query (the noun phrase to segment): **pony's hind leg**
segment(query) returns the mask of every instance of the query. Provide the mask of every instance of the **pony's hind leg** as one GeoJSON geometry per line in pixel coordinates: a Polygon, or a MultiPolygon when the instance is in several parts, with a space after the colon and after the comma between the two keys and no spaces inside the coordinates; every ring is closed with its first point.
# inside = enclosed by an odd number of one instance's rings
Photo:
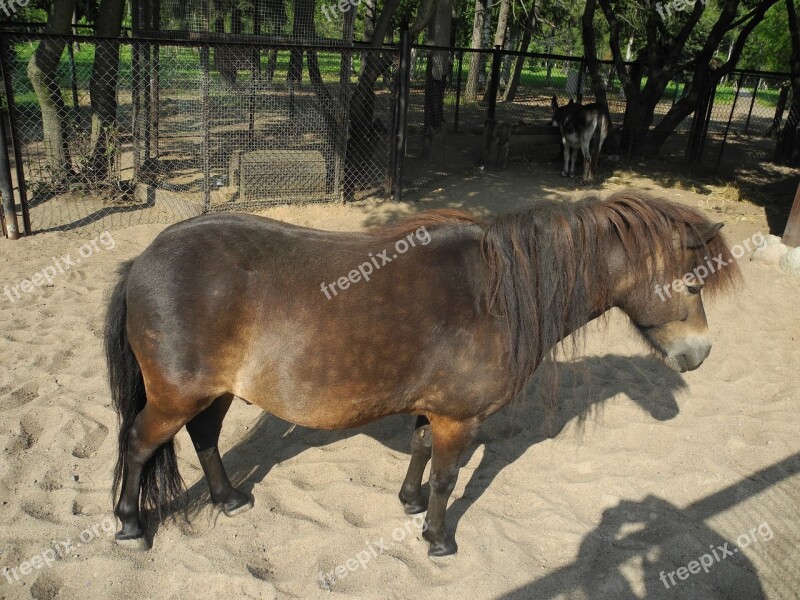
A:
{"type": "Polygon", "coordinates": [[[447,532],[445,520],[447,503],[456,483],[460,458],[463,452],[478,432],[480,422],[476,419],[465,421],[457,421],[442,417],[434,417],[431,425],[432,441],[432,463],[430,479],[431,493],[426,520],[427,529],[422,534],[431,544],[428,552],[429,556],[444,556],[454,554],[458,549],[453,535],[447,532]]]}
{"type": "Polygon", "coordinates": [[[581,139],[581,148],[583,159],[583,175],[582,179],[584,183],[591,181],[593,178],[593,172],[592,170],[593,162],[590,144],[591,144],[591,141],[581,139]]]}
{"type": "Polygon", "coordinates": [[[408,470],[399,495],[400,500],[403,504],[406,514],[417,514],[427,510],[427,502],[421,491],[422,478],[427,464],[431,457],[431,438],[430,423],[425,416],[417,416],[415,428],[411,441],[411,458],[408,470]]]}
{"type": "Polygon", "coordinates": [[[213,502],[221,506],[224,513],[228,516],[233,516],[247,510],[253,506],[252,499],[246,494],[233,487],[225,471],[218,448],[218,442],[223,421],[232,402],[233,394],[225,394],[217,399],[207,408],[191,420],[186,426],[191,438],[210,489],[210,494],[213,502]]]}
{"type": "Polygon", "coordinates": [[[160,513],[163,504],[182,489],[172,444],[173,437],[186,422],[181,417],[162,412],[148,402],[135,418],[133,425],[125,440],[121,440],[124,450],[121,456],[122,464],[121,494],[114,512],[121,522],[121,529],[116,535],[116,541],[120,545],[139,550],[147,550],[150,546],[139,517],[141,504],[152,502],[160,513]]]}
{"type": "Polygon", "coordinates": [[[570,177],[570,165],[569,167],[570,159],[570,147],[566,140],[562,140],[563,148],[563,158],[564,162],[563,169],[561,173],[561,177],[570,177]]]}

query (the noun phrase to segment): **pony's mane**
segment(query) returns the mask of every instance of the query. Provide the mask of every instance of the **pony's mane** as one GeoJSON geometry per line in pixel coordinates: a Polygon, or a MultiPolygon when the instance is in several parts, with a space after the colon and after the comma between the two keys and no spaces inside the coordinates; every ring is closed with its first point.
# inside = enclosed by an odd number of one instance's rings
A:
{"type": "MultiPolygon", "coordinates": [[[[483,254],[489,269],[489,284],[485,294],[488,310],[506,324],[511,342],[509,382],[514,394],[520,391],[540,363],[557,350],[566,328],[573,329],[591,319],[593,307],[609,305],[613,289],[607,273],[597,272],[615,245],[621,243],[626,255],[626,275],[638,283],[633,291],[644,302],[655,293],[651,285],[654,280],[666,283],[682,277],[685,269],[684,258],[690,233],[701,239],[698,228],[712,223],[707,217],[694,209],[635,191],[621,191],[603,199],[592,196],[577,202],[538,202],[519,211],[498,217],[486,226],[483,238],[483,254]]],[[[713,272],[704,280],[706,293],[713,294],[731,287],[738,280],[739,272],[723,237],[719,234],[701,247],[693,249],[695,265],[707,264],[711,258],[720,255],[729,265],[713,272]]]]}

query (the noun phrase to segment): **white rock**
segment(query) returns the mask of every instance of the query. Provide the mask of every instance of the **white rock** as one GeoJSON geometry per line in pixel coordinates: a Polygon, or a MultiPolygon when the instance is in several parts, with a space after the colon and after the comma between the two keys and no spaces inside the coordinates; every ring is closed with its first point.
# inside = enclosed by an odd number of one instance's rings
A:
{"type": "Polygon", "coordinates": [[[762,244],[760,244],[760,247],[765,246],[769,246],[781,244],[782,242],[781,237],[777,236],[769,234],[769,235],[765,236],[762,244]]]}
{"type": "Polygon", "coordinates": [[[792,249],[790,249],[783,257],[780,262],[780,265],[783,270],[791,274],[800,275],[800,247],[792,249]]]}
{"type": "Polygon", "coordinates": [[[751,254],[750,259],[751,261],[755,261],[778,265],[784,256],[789,252],[789,248],[781,243],[768,245],[761,245],[751,254]]]}

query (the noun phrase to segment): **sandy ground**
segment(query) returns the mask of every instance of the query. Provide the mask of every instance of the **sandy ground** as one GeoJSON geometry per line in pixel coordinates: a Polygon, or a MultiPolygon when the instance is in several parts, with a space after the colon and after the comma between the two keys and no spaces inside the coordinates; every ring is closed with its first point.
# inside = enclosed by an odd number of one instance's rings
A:
{"type": "MultiPolygon", "coordinates": [[[[116,417],[110,406],[100,343],[105,298],[117,264],[140,253],[164,225],[139,225],[98,237],[97,232],[45,233],[19,242],[0,241],[0,285],[14,286],[66,254],[81,261],[17,301],[0,296],[0,562],[0,598],[74,599],[93,598],[330,598],[613,599],[617,598],[782,599],[800,598],[800,476],[800,325],[797,312],[800,282],[772,266],[741,260],[746,284],[736,296],[706,304],[714,350],[702,368],[680,377],[650,355],[619,313],[604,327],[590,325],[586,348],[574,359],[562,361],[557,414],[545,414],[533,386],[527,398],[490,419],[468,454],[447,515],[457,526],[458,555],[433,562],[414,522],[404,515],[396,496],[407,466],[411,418],[397,416],[353,431],[325,432],[296,428],[241,402],[234,403],[223,430],[221,446],[230,476],[255,498],[255,509],[229,520],[212,508],[188,434],[179,433],[179,460],[194,511],[191,527],[176,521],[161,524],[149,553],[131,554],[112,544],[110,482],[115,453],[116,417]]],[[[459,206],[485,214],[507,210],[533,197],[571,198],[582,192],[523,163],[495,177],[482,174],[452,180],[411,205],[275,207],[267,215],[326,229],[355,229],[385,222],[422,207],[459,206]]],[[[762,209],[712,196],[661,188],[644,178],[632,183],[708,210],[725,222],[729,241],[739,243],[766,228],[762,209]]],[[[606,190],[632,181],[617,177],[606,183],[606,190]]]]}

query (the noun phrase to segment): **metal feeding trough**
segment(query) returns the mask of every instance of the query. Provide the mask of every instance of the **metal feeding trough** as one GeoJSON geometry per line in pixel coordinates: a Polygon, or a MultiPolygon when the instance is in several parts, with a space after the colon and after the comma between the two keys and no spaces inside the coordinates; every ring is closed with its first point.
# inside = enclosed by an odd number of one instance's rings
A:
{"type": "Polygon", "coordinates": [[[235,151],[232,157],[229,174],[231,184],[238,186],[240,201],[306,201],[326,199],[327,166],[323,155],[320,151],[298,150],[259,150],[249,152],[235,151]]]}

